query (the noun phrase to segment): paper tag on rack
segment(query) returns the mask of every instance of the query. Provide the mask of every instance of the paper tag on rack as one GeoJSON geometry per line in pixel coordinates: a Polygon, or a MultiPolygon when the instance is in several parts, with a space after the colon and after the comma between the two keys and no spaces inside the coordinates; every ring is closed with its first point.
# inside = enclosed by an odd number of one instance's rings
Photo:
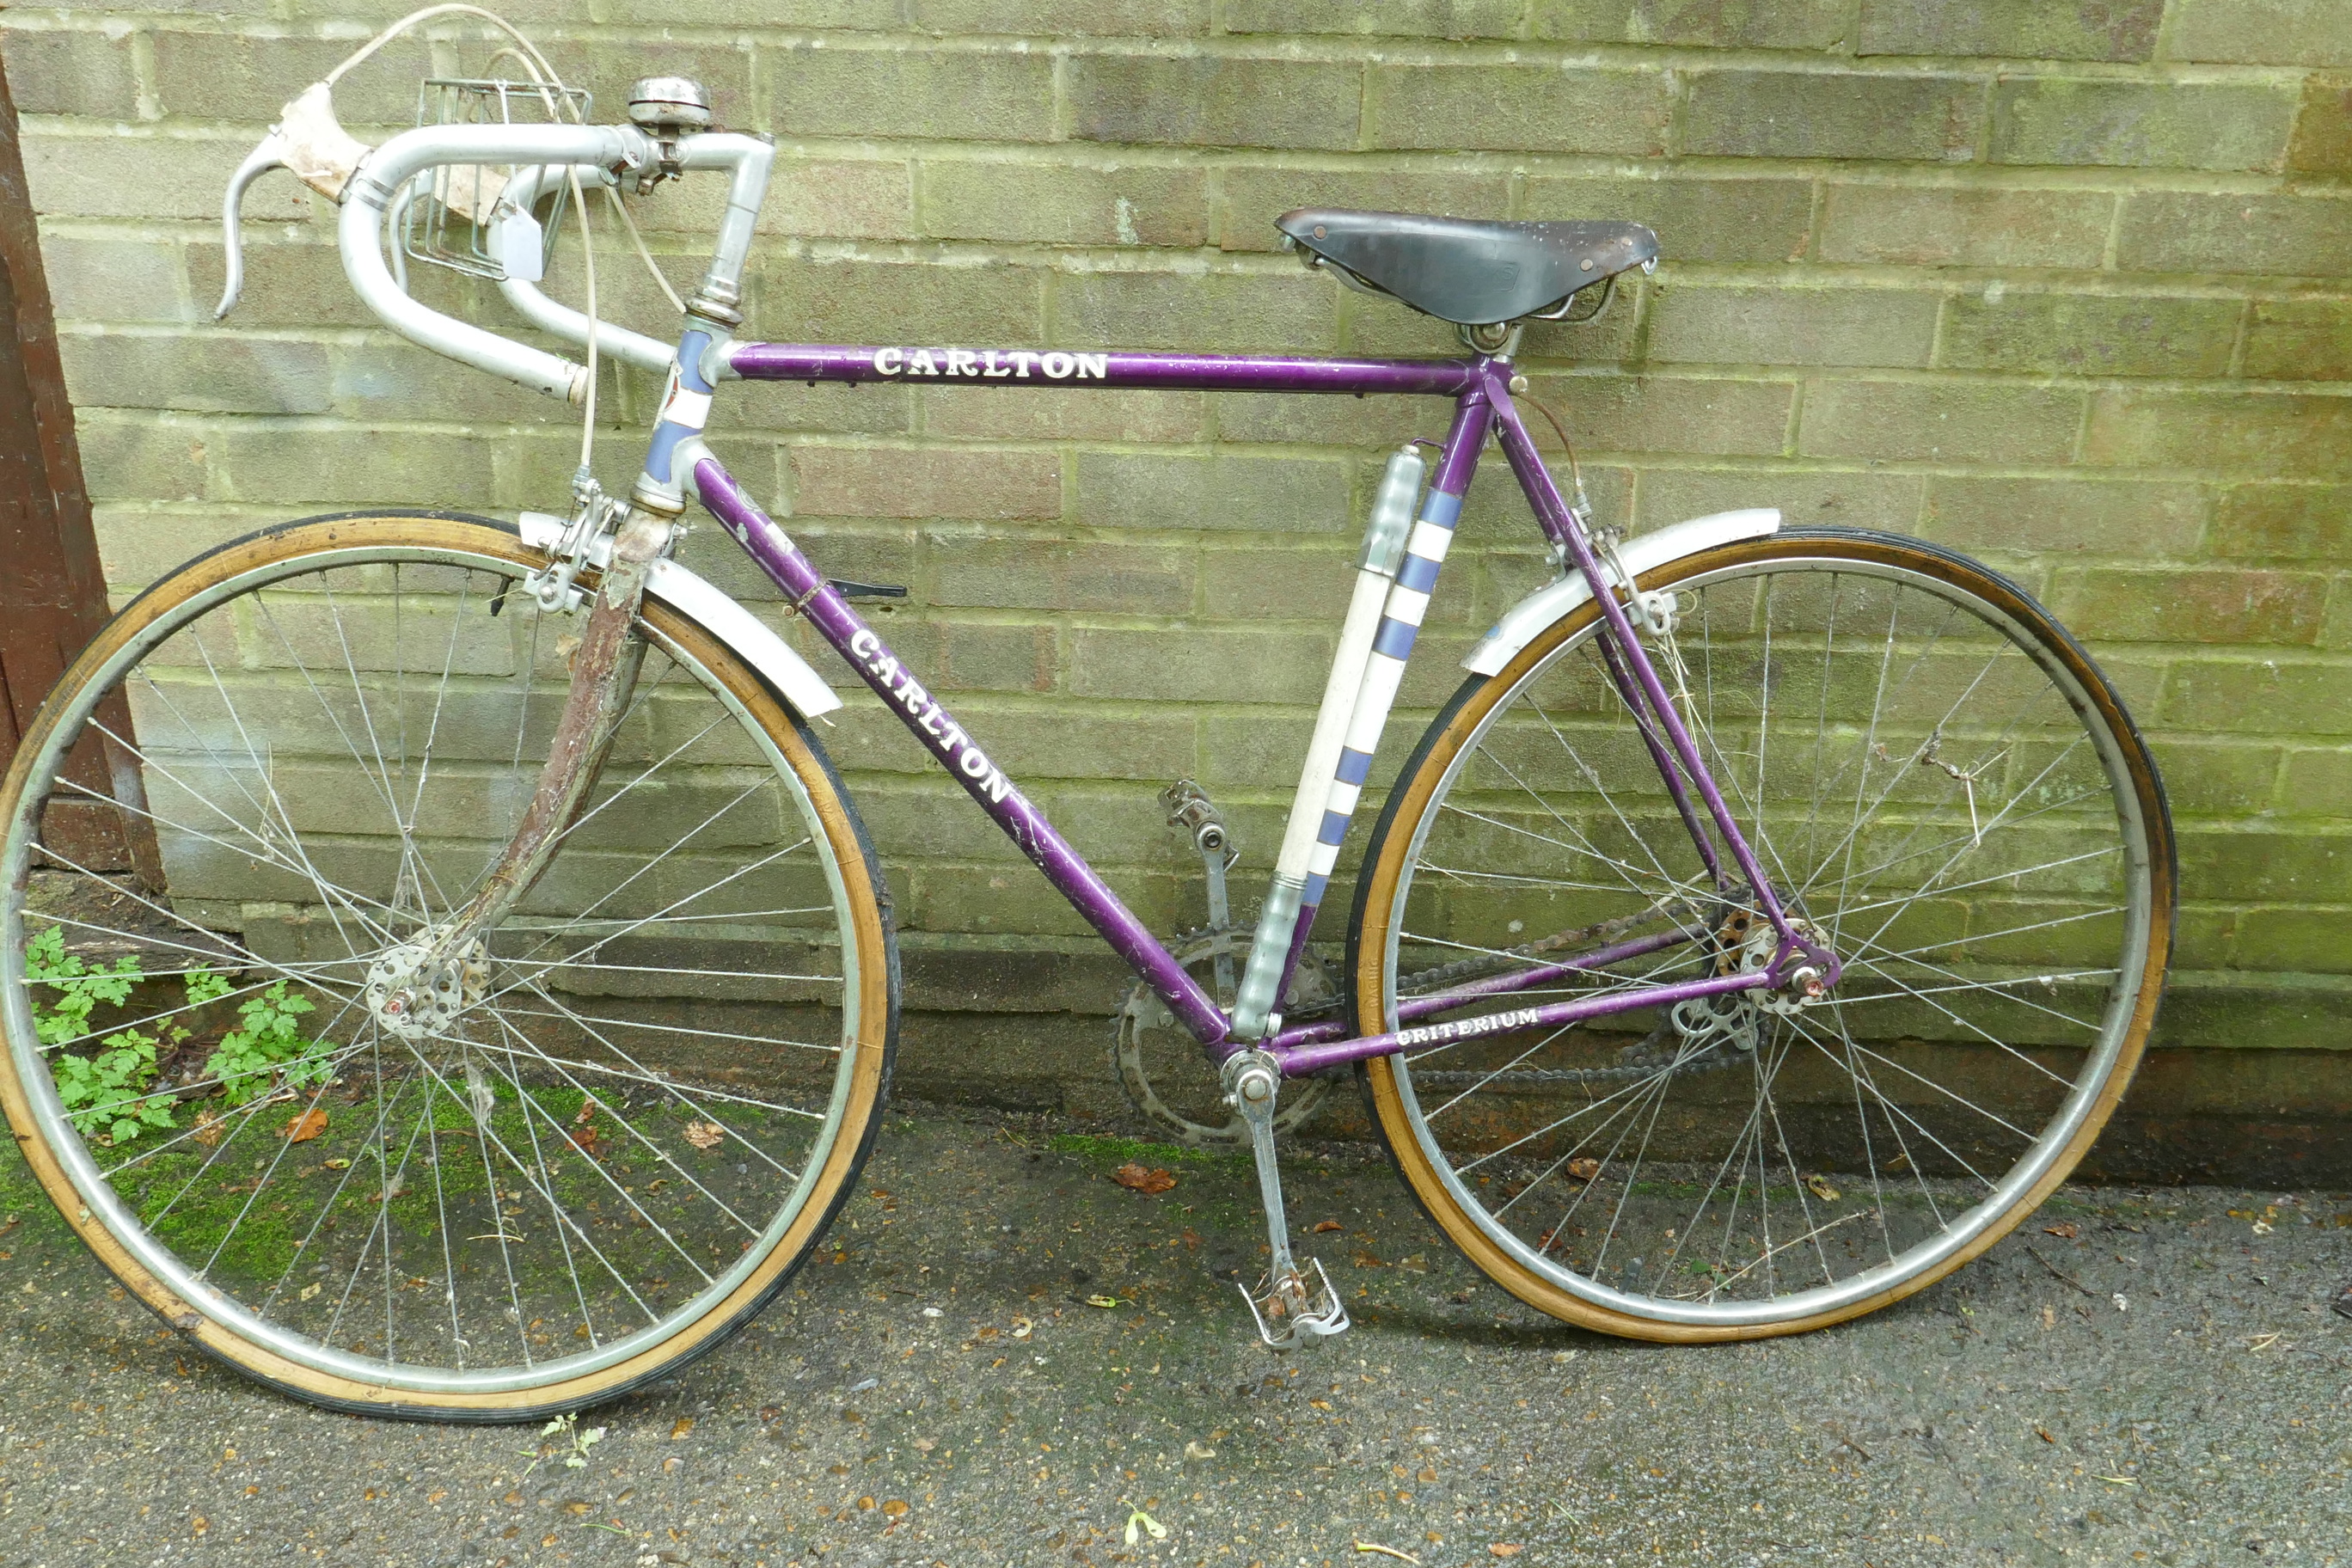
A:
{"type": "Polygon", "coordinates": [[[493,258],[507,279],[536,284],[543,277],[544,238],[542,227],[530,214],[509,207],[501,211],[489,228],[489,248],[493,258]]]}
{"type": "Polygon", "coordinates": [[[712,402],[712,394],[687,389],[682,385],[678,368],[672,364],[659,417],[660,421],[699,431],[705,427],[712,402]]]}

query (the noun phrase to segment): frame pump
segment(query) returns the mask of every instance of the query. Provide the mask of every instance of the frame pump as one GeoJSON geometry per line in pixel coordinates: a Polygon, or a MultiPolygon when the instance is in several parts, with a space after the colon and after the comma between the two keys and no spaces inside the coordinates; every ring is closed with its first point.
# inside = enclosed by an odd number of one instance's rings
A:
{"type": "Polygon", "coordinates": [[[1272,880],[1258,922],[1234,1008],[1232,1039],[1244,1043],[1260,1040],[1279,1029],[1282,1016],[1273,1010],[1302,952],[1398,689],[1413,630],[1423,616],[1460,500],[1433,491],[1419,529],[1412,521],[1426,468],[1414,442],[1390,456],[1375,498],[1357,565],[1356,581],[1272,880]],[[1402,639],[1389,632],[1391,624],[1405,630],[1402,639]]]}

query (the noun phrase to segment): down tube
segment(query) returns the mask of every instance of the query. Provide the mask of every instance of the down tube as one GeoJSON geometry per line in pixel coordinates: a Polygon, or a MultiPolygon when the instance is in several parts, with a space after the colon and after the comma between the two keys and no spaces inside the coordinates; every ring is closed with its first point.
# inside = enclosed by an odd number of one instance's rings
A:
{"type": "Polygon", "coordinates": [[[819,632],[1052,883],[1152,988],[1205,1046],[1222,1041],[1230,1030],[1224,1014],[1072,847],[934,699],[908,675],[892,652],[776,524],[746,496],[715,458],[703,458],[693,471],[700,500],[819,632]]]}

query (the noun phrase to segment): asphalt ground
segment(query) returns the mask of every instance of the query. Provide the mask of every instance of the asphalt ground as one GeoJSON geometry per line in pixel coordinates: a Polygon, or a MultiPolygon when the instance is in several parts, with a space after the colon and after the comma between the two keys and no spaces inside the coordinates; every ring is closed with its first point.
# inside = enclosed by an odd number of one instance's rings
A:
{"type": "Polygon", "coordinates": [[[1357,1318],[1354,1331],[1310,1354],[1277,1359],[1258,1347],[1227,1274],[1258,1268],[1261,1240],[1247,1163],[1073,1133],[1046,1120],[897,1107],[857,1195],[825,1247],[755,1327],[663,1384],[580,1417],[572,1434],[391,1423],[312,1411],[216,1368],[129,1300],[68,1234],[14,1155],[0,1155],[0,1568],[185,1562],[364,1564],[1601,1564],[2352,1563],[2352,1322],[2324,1305],[2352,1271],[2352,1194],[2066,1189],[2023,1229],[1948,1281],[1859,1322],[1795,1340],[1693,1350],[1606,1341],[1522,1309],[1457,1258],[1370,1148],[1298,1147],[1286,1172],[1296,1226],[1339,1222],[1316,1240],[1357,1318]],[[1156,1196],[1118,1186],[1109,1173],[1138,1156],[1177,1178],[1156,1196]]]}

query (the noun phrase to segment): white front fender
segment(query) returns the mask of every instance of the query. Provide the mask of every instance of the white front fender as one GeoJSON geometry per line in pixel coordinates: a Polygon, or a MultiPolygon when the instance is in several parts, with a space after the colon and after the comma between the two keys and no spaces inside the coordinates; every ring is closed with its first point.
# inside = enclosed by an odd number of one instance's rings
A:
{"type": "MultiPolygon", "coordinates": [[[[1714,514],[1654,530],[1622,542],[1619,553],[1638,582],[1659,566],[1722,544],[1776,532],[1782,519],[1778,509],[1748,509],[1714,514]]],[[[1575,573],[1537,590],[1512,606],[1463,661],[1464,668],[1483,675],[1496,675],[1544,627],[1591,598],[1590,587],[1580,573],[1575,573]]]]}
{"type": "MultiPolygon", "coordinates": [[[[826,682],[776,633],[725,593],[673,559],[656,559],[647,574],[646,591],[708,630],[768,679],[783,700],[804,718],[814,718],[844,707],[843,700],[826,682]]],[[[518,519],[524,542],[542,551],[551,549],[567,527],[565,520],[546,514],[523,511],[518,519]]],[[[609,542],[599,541],[606,549],[591,550],[591,558],[601,564],[609,542]]]]}

